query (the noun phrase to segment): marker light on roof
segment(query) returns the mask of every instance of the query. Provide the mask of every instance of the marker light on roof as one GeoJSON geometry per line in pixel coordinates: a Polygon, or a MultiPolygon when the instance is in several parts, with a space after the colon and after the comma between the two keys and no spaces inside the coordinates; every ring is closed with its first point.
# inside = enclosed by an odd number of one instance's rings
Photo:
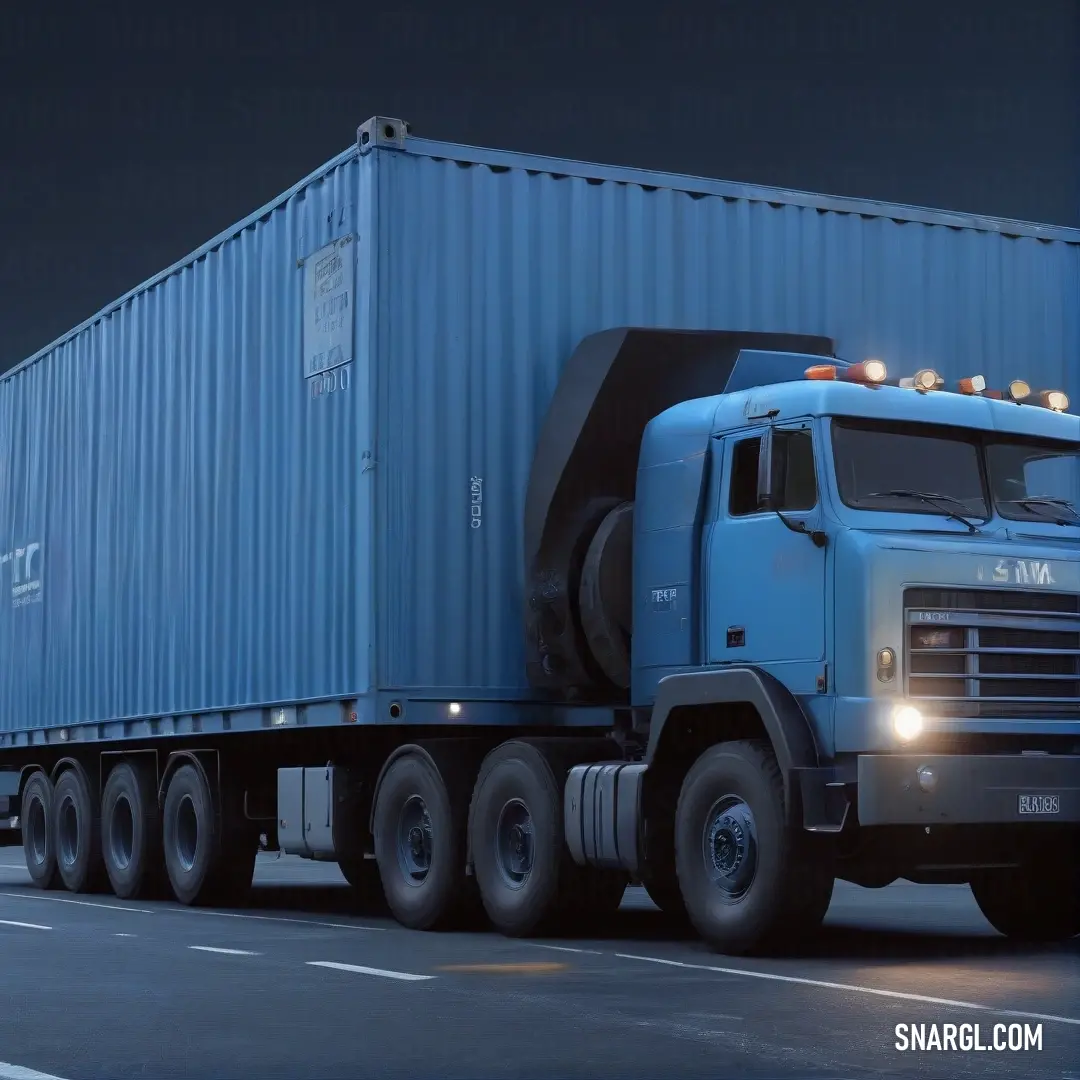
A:
{"type": "Polygon", "coordinates": [[[926,392],[938,389],[945,383],[942,377],[932,369],[922,369],[909,379],[901,379],[899,384],[903,387],[913,388],[922,392],[926,392]]]}
{"type": "Polygon", "coordinates": [[[1069,406],[1069,398],[1063,391],[1043,391],[1040,395],[1040,402],[1044,407],[1057,412],[1064,412],[1068,410],[1069,406]]]}
{"type": "Polygon", "coordinates": [[[1017,379],[1010,382],[1008,389],[1008,393],[1011,400],[1015,402],[1020,402],[1030,397],[1032,391],[1030,386],[1026,381],[1017,379]]]}
{"type": "Polygon", "coordinates": [[[845,380],[863,383],[876,384],[884,383],[887,377],[886,365],[881,360],[871,359],[863,362],[852,364],[843,372],[845,380]]]}
{"type": "Polygon", "coordinates": [[[979,375],[960,379],[958,383],[958,389],[959,393],[967,395],[974,395],[983,393],[986,389],[986,382],[983,376],[979,375]]]}
{"type": "Polygon", "coordinates": [[[835,380],[837,376],[837,369],[835,365],[819,364],[807,368],[804,374],[807,379],[818,381],[828,381],[835,380]]]}

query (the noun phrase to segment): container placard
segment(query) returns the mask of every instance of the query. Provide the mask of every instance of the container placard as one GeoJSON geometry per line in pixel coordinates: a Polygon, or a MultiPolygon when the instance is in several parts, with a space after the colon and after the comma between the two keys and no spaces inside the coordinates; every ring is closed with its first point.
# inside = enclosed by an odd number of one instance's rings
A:
{"type": "Polygon", "coordinates": [[[355,262],[353,237],[349,235],[335,240],[305,259],[303,269],[303,378],[309,379],[353,361],[355,294],[355,262]]]}

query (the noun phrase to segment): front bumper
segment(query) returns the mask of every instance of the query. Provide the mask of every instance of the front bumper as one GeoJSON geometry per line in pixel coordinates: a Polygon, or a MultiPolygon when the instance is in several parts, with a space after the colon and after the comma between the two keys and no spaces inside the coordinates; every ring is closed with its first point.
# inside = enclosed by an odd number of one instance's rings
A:
{"type": "Polygon", "coordinates": [[[968,755],[868,754],[857,758],[857,809],[859,823],[864,826],[899,825],[1080,824],[1080,755],[1023,754],[1007,755],[968,755]]]}

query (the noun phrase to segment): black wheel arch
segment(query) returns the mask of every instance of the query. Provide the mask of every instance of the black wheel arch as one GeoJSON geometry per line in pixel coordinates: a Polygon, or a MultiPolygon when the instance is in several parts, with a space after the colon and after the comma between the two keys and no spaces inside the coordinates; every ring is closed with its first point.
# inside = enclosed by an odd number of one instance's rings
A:
{"type": "Polygon", "coordinates": [[[210,793],[215,815],[219,823],[222,815],[221,796],[221,771],[220,756],[217,750],[204,749],[202,750],[181,750],[170,753],[158,784],[157,796],[159,809],[164,811],[165,799],[169,784],[178,770],[185,765],[191,765],[197,770],[210,793]]]}
{"type": "Polygon", "coordinates": [[[796,770],[815,768],[820,764],[821,755],[809,721],[795,697],[779,680],[759,668],[746,666],[670,675],[659,681],[649,727],[649,736],[644,759],[647,765],[663,764],[670,751],[670,721],[689,710],[696,714],[714,706],[737,705],[752,709],[773,749],[783,778],[786,809],[789,815],[797,813],[794,795],[797,790],[794,775],[796,770]]]}

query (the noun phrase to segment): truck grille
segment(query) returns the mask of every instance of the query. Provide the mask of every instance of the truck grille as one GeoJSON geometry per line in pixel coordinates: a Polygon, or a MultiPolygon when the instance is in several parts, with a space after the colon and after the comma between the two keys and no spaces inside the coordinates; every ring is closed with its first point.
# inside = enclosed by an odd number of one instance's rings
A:
{"type": "Polygon", "coordinates": [[[937,702],[936,712],[950,716],[1015,718],[1036,717],[1080,718],[1080,596],[1029,591],[910,588],[904,592],[906,692],[910,698],[937,702]]]}

